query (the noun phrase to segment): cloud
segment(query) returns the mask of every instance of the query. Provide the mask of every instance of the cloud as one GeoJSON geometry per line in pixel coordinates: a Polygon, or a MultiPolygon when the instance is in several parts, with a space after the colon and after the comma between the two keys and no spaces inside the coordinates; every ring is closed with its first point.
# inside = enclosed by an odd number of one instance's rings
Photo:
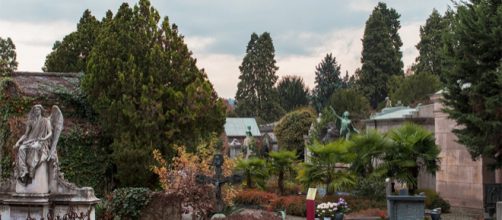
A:
{"type": "Polygon", "coordinates": [[[0,21],[0,33],[2,33],[1,37],[5,38],[10,37],[13,41],[16,47],[17,58],[18,64],[19,62],[18,70],[23,71],[41,71],[41,67],[44,65],[46,55],[51,52],[53,43],[57,40],[61,40],[65,35],[75,30],[76,29],[75,24],[71,24],[67,22],[54,22],[32,23],[22,22],[0,21]]]}
{"type": "Polygon", "coordinates": [[[192,37],[185,37],[185,42],[188,46],[190,50],[200,53],[207,50],[207,48],[215,42],[215,40],[214,38],[206,37],[202,37],[194,36],[192,37]]]}
{"type": "Polygon", "coordinates": [[[348,5],[349,9],[353,11],[360,12],[371,12],[374,8],[377,5],[378,1],[372,0],[360,0],[358,1],[350,1],[348,5]]]}
{"type": "MultiPolygon", "coordinates": [[[[277,37],[283,40],[287,39],[291,40],[295,39],[308,50],[305,54],[296,54],[282,53],[276,49],[276,58],[279,69],[276,74],[281,77],[288,75],[294,75],[302,77],[306,85],[311,89],[315,87],[315,68],[321,61],[327,53],[333,53],[337,61],[341,66],[341,71],[342,77],[347,70],[351,76],[355,70],[361,66],[360,59],[361,59],[362,43],[364,28],[348,28],[330,32],[330,33],[323,35],[312,33],[300,33],[296,36],[289,34],[277,37]],[[302,44],[305,42],[311,42],[308,44],[302,44]]],[[[200,68],[205,68],[209,78],[215,87],[216,90],[221,97],[234,97],[237,90],[238,77],[240,73],[238,67],[242,61],[243,55],[240,56],[231,54],[209,54],[205,52],[203,53],[194,53],[198,60],[200,68]]],[[[418,53],[415,46],[419,41],[419,28],[422,22],[411,22],[403,25],[399,32],[403,42],[402,50],[403,56],[404,70],[412,65],[418,53]]]]}
{"type": "Polygon", "coordinates": [[[240,74],[239,68],[238,68],[242,61],[242,57],[239,57],[235,55],[225,54],[200,54],[194,53],[194,55],[197,59],[197,66],[200,68],[204,68],[208,76],[209,80],[213,85],[216,91],[220,97],[228,98],[235,97],[237,89],[238,78],[240,74]]]}
{"type": "Polygon", "coordinates": [[[402,39],[403,43],[402,49],[403,53],[403,58],[404,68],[405,72],[408,67],[410,67],[414,63],[415,59],[419,54],[419,53],[415,46],[420,40],[420,26],[424,24],[421,22],[411,22],[413,23],[404,24],[400,30],[399,33],[402,39]]]}

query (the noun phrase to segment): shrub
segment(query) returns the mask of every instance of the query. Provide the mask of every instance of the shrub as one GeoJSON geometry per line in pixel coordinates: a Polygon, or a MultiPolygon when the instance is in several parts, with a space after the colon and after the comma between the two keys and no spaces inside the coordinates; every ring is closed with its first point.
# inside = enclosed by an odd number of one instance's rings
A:
{"type": "Polygon", "coordinates": [[[306,215],[306,200],[305,196],[281,196],[276,200],[272,202],[271,208],[276,211],[279,210],[285,210],[288,215],[300,216],[305,217],[306,215]]]}
{"type": "Polygon", "coordinates": [[[256,206],[262,208],[269,208],[270,206],[271,201],[274,201],[278,199],[278,196],[274,193],[267,192],[259,190],[251,189],[247,189],[249,190],[244,190],[238,193],[234,199],[234,202],[237,204],[249,206],[256,206]]]}
{"type": "Polygon", "coordinates": [[[110,207],[113,215],[122,219],[130,219],[132,220],[139,219],[141,211],[148,204],[150,200],[150,190],[146,188],[121,188],[114,190],[111,201],[110,207]]]}
{"type": "Polygon", "coordinates": [[[381,201],[385,201],[386,196],[385,193],[385,181],[381,178],[376,177],[372,177],[366,178],[360,177],[357,179],[357,183],[354,188],[354,194],[357,196],[370,199],[372,200],[381,201]]]}
{"type": "Polygon", "coordinates": [[[282,218],[277,215],[273,213],[265,212],[261,212],[259,213],[241,213],[233,214],[224,219],[229,220],[259,220],[263,219],[272,220],[279,220],[282,218]]]}
{"type": "Polygon", "coordinates": [[[449,213],[450,209],[450,204],[445,200],[437,193],[434,190],[430,189],[419,189],[418,192],[424,192],[425,196],[426,196],[425,203],[425,207],[428,209],[434,209],[439,207],[443,213],[449,213]]]}

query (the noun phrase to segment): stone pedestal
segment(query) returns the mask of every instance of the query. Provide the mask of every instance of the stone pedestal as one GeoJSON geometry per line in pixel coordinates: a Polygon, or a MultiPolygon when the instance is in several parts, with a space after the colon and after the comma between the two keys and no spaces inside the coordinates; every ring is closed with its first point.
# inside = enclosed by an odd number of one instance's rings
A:
{"type": "Polygon", "coordinates": [[[40,193],[44,194],[49,193],[49,186],[48,171],[47,164],[48,163],[44,162],[40,164],[40,165],[36,170],[34,178],[32,181],[33,184],[31,184],[25,185],[16,180],[16,185],[15,189],[16,193],[26,194],[27,193],[40,193]]]}
{"type": "Polygon", "coordinates": [[[420,219],[424,219],[425,207],[424,200],[425,202],[425,196],[386,196],[389,203],[389,207],[387,207],[389,211],[389,220],[399,220],[420,219]]]}
{"type": "Polygon", "coordinates": [[[95,196],[92,188],[88,187],[79,188],[63,179],[59,176],[54,183],[54,189],[49,189],[49,183],[45,182],[34,182],[25,186],[14,178],[0,183],[0,219],[21,220],[26,220],[28,216],[35,219],[49,219],[49,216],[53,216],[56,220],[58,215],[61,219],[66,214],[74,213],[80,216],[81,212],[91,220],[95,220],[95,205],[100,201],[95,196]],[[37,191],[48,191],[48,193],[19,193],[22,192],[35,192],[37,191]]]}

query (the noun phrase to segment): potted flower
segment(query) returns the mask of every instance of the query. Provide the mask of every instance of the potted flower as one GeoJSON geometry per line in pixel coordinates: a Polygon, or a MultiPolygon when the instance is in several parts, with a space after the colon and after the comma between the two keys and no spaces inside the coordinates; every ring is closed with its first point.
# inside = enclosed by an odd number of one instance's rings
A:
{"type": "Polygon", "coordinates": [[[327,203],[321,203],[317,205],[316,209],[316,213],[319,217],[321,219],[326,220],[330,220],[332,216],[333,216],[337,209],[337,203],[325,202],[327,203]]]}
{"type": "Polygon", "coordinates": [[[344,214],[348,212],[350,210],[347,203],[343,198],[339,198],[338,202],[336,203],[336,207],[334,215],[334,220],[343,220],[344,216],[344,214]]]}

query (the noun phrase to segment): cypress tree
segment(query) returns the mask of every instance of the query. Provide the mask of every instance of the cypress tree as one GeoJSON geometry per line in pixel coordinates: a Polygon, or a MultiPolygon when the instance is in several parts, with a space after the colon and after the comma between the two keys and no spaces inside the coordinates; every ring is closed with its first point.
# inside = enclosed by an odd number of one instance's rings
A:
{"type": "Polygon", "coordinates": [[[112,136],[113,159],[117,167],[117,176],[121,186],[144,186],[153,175],[149,172],[152,160],[151,154],[153,149],[159,149],[166,157],[174,154],[173,145],[182,144],[192,148],[196,146],[197,141],[207,139],[213,132],[221,133],[224,121],[224,109],[205,73],[196,67],[196,62],[179,33],[176,25],[170,25],[167,17],[159,24],[161,19],[157,11],[151,6],[149,0],[140,0],[138,5],[132,8],[127,3],[123,4],[113,18],[107,17],[89,57],[86,74],[82,83],[83,88],[89,98],[90,102],[99,115],[101,124],[105,131],[112,136]]]}
{"type": "Polygon", "coordinates": [[[46,56],[46,60],[43,69],[46,72],[85,72],[88,58],[98,36],[101,24],[91,13],[89,10],[85,10],[77,26],[77,30],[64,37],[63,41],[55,41],[52,52],[46,56]]]}
{"type": "Polygon", "coordinates": [[[403,75],[403,71],[402,53],[400,49],[402,42],[398,33],[400,26],[399,18],[400,16],[394,9],[390,8],[384,3],[380,2],[374,9],[372,13],[366,22],[364,34],[362,41],[363,47],[361,60],[362,64],[359,80],[360,88],[368,98],[373,108],[376,108],[379,103],[387,97],[387,82],[391,75],[403,75]]]}
{"type": "Polygon", "coordinates": [[[419,52],[419,55],[416,59],[416,65],[413,66],[413,70],[418,74],[426,72],[433,74],[441,78],[442,72],[441,65],[442,67],[442,56],[440,48],[442,48],[444,44],[443,38],[443,34],[448,26],[448,18],[440,15],[435,8],[427,20],[425,25],[420,27],[420,42],[416,46],[419,52]]]}
{"type": "Polygon", "coordinates": [[[239,116],[248,117],[257,117],[265,122],[272,122],[278,119],[284,114],[284,110],[280,107],[277,91],[274,86],[279,76],[275,74],[278,69],[275,59],[275,51],[271,37],[269,33],[265,32],[259,36],[255,33],[252,34],[246,50],[246,54],[240,67],[239,67],[241,74],[239,77],[238,90],[236,96],[237,105],[236,112],[239,116]]]}

